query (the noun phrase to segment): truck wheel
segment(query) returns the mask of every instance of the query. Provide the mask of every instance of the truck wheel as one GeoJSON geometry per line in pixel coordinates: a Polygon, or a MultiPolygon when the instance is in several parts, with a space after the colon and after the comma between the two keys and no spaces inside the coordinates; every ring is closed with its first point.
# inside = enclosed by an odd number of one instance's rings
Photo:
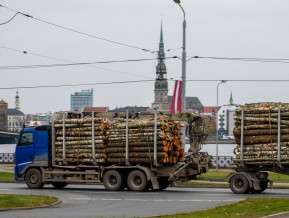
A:
{"type": "Polygon", "coordinates": [[[108,191],[116,191],[123,190],[125,186],[125,180],[123,175],[119,172],[115,170],[110,170],[106,172],[103,179],[103,183],[105,187],[108,191]]]}
{"type": "Polygon", "coordinates": [[[138,170],[133,170],[133,171],[129,173],[127,181],[128,188],[132,191],[136,192],[140,192],[146,190],[148,186],[147,185],[147,180],[146,176],[142,171],[138,170]]]}
{"type": "Polygon", "coordinates": [[[261,189],[260,190],[256,190],[253,188],[251,189],[251,193],[256,194],[257,194],[261,193],[267,189],[268,185],[268,181],[260,181],[260,185],[259,183],[261,189]]]}
{"type": "Polygon", "coordinates": [[[32,189],[39,189],[43,187],[44,185],[43,181],[42,180],[42,176],[41,172],[37,169],[32,169],[28,170],[28,171],[25,176],[25,180],[28,187],[32,189]]]}
{"type": "Polygon", "coordinates": [[[52,185],[53,186],[57,189],[61,189],[67,186],[68,184],[69,183],[61,182],[56,182],[52,183],[52,185]]]}
{"type": "Polygon", "coordinates": [[[162,190],[166,189],[169,185],[170,184],[167,177],[163,177],[158,179],[160,190],[162,190]]]}
{"type": "Polygon", "coordinates": [[[242,175],[237,175],[239,174],[235,175],[231,178],[230,183],[230,187],[233,192],[237,194],[243,194],[248,193],[249,189],[249,183],[246,177],[242,175]]]}

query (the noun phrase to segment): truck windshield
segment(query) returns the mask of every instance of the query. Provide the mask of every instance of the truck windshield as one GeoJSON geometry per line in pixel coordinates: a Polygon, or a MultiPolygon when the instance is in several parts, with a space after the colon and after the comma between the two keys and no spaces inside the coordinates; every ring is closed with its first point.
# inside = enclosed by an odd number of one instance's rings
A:
{"type": "Polygon", "coordinates": [[[29,145],[33,144],[33,133],[22,133],[20,137],[20,139],[18,145],[21,146],[29,145]]]}

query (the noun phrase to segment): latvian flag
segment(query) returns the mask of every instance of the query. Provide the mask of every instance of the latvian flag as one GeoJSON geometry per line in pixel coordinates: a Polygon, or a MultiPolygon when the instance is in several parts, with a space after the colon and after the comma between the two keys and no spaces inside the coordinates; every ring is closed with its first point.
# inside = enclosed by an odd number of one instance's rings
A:
{"type": "Polygon", "coordinates": [[[175,114],[183,112],[182,111],[182,81],[175,81],[175,84],[173,97],[171,107],[171,114],[175,114]]]}

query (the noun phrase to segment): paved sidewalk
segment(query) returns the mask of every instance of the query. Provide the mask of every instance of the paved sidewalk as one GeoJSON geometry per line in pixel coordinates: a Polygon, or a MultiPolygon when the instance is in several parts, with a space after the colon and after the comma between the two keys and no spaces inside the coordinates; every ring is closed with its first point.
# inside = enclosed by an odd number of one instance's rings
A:
{"type": "Polygon", "coordinates": [[[0,172],[14,172],[14,164],[0,164],[0,172]]]}

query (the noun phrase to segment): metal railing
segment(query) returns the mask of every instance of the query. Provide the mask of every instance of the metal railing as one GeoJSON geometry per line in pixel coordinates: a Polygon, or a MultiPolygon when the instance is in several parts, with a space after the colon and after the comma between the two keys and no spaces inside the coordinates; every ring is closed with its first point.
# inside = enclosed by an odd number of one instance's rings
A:
{"type": "MultiPolygon", "coordinates": [[[[218,168],[228,168],[235,167],[234,163],[233,162],[233,156],[218,156],[218,168]]],[[[211,168],[215,168],[216,166],[217,160],[216,156],[212,156],[212,164],[211,168]]]]}
{"type": "Polygon", "coordinates": [[[13,153],[0,153],[0,164],[13,163],[15,162],[15,154],[13,153]]]}

